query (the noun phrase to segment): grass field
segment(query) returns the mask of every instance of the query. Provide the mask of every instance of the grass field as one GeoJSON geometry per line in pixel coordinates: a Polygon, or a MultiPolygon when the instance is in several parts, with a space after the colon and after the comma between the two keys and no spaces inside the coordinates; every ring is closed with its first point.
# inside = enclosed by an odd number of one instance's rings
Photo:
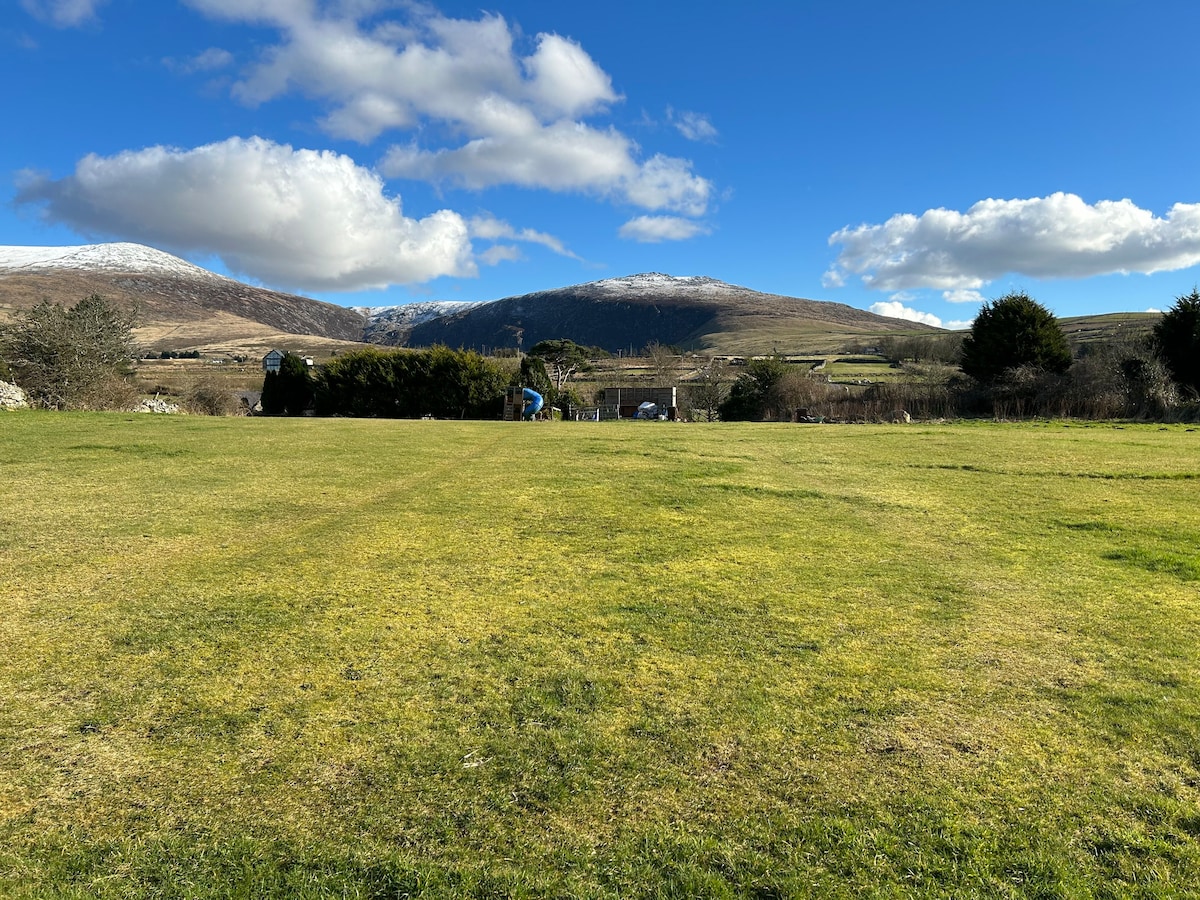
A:
{"type": "Polygon", "coordinates": [[[238,419],[23,412],[0,418],[0,897],[1197,897],[1200,864],[1200,433],[1190,428],[1068,424],[821,427],[644,423],[547,424],[238,419]]]}

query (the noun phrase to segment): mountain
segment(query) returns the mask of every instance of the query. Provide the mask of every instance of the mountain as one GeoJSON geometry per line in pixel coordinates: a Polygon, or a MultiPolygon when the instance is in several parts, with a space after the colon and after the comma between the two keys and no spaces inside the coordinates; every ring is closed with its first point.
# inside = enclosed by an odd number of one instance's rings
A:
{"type": "Polygon", "coordinates": [[[70,305],[95,292],[123,307],[135,310],[138,326],[134,332],[140,344],[151,349],[180,349],[221,346],[255,351],[277,344],[296,345],[295,336],[306,336],[306,349],[362,340],[365,315],[347,308],[299,296],[252,286],[217,274],[150,247],[132,243],[109,243],[68,247],[24,247],[0,246],[0,321],[43,300],[70,305]]]}
{"type": "Polygon", "coordinates": [[[646,273],[528,294],[447,311],[442,315],[413,322],[407,329],[407,345],[421,346],[439,343],[484,350],[517,346],[517,338],[525,349],[542,340],[567,337],[581,344],[601,347],[611,352],[642,348],[651,342],[734,354],[834,350],[856,341],[867,343],[885,333],[937,332],[930,326],[880,316],[842,304],[762,293],[706,277],[674,277],[658,273],[646,273]]]}
{"type": "Polygon", "coordinates": [[[127,242],[69,247],[0,247],[0,322],[44,299],[70,306],[93,292],[137,312],[136,338],[145,348],[257,353],[276,346],[323,354],[355,341],[413,347],[437,344],[482,349],[529,347],[544,339],[567,338],[614,352],[640,348],[653,343],[739,355],[779,352],[835,352],[853,344],[870,345],[883,334],[935,331],[928,326],[879,316],[841,304],[767,294],[705,277],[676,277],[654,273],[615,278],[487,302],[427,301],[392,307],[348,308],[249,285],[221,276],[151,247],[127,242]]]}
{"type": "Polygon", "coordinates": [[[491,301],[417,301],[408,304],[382,307],[354,307],[355,311],[360,312],[367,320],[363,332],[363,339],[372,343],[397,346],[406,344],[409,340],[414,327],[436,319],[457,314],[482,305],[491,301]]]}

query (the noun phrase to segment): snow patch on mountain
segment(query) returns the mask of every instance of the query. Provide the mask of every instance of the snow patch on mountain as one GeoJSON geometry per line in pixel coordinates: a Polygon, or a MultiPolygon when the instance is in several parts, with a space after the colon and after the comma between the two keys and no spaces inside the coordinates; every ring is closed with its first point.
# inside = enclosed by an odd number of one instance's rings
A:
{"type": "Polygon", "coordinates": [[[172,255],[141,244],[119,242],[60,247],[0,246],[0,271],[21,272],[48,269],[154,274],[226,281],[231,280],[172,255]]]}
{"type": "Polygon", "coordinates": [[[613,278],[577,285],[570,289],[578,292],[611,299],[652,294],[668,297],[681,295],[689,297],[701,295],[718,295],[747,290],[707,276],[673,276],[661,273],[651,272],[613,278]]]}
{"type": "Polygon", "coordinates": [[[357,312],[365,316],[371,321],[384,321],[401,326],[412,326],[481,306],[493,301],[418,301],[402,305],[374,307],[351,307],[357,312]]]}

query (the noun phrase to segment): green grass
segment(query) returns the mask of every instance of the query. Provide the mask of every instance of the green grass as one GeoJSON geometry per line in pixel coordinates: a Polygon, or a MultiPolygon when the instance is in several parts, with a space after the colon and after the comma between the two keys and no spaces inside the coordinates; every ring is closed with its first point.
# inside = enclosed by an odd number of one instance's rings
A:
{"type": "Polygon", "coordinates": [[[25,413],[0,416],[0,896],[13,897],[1190,897],[1200,879],[1200,434],[1190,429],[1069,424],[809,427],[759,425],[551,424],[236,419],[25,413]]]}
{"type": "Polygon", "coordinates": [[[863,380],[873,382],[885,381],[889,382],[912,377],[909,373],[885,360],[872,361],[862,358],[845,359],[836,357],[820,371],[834,382],[853,382],[863,380]]]}

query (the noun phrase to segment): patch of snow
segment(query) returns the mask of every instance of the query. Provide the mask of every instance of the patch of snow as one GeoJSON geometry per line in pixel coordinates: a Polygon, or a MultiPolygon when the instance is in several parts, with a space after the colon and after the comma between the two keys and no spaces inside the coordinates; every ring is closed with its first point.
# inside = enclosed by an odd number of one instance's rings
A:
{"type": "Polygon", "coordinates": [[[698,294],[719,294],[742,289],[707,276],[675,276],[652,272],[619,277],[588,283],[576,287],[616,297],[652,292],[660,294],[685,294],[692,296],[698,294]]]}
{"type": "Polygon", "coordinates": [[[492,301],[420,301],[396,306],[368,307],[354,307],[355,311],[362,313],[371,321],[385,321],[412,326],[481,306],[492,301]]]}
{"type": "Polygon", "coordinates": [[[129,273],[163,274],[224,281],[228,279],[172,255],[141,244],[119,242],[76,246],[55,247],[0,246],[0,271],[14,272],[47,269],[59,269],[129,273]]]}

